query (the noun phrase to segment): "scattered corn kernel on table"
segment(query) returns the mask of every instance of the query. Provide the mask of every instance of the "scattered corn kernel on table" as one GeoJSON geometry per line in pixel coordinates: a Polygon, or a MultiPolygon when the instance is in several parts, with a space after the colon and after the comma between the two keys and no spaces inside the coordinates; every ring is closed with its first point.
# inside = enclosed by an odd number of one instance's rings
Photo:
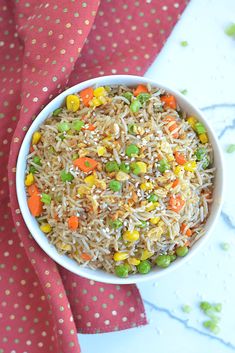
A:
{"type": "Polygon", "coordinates": [[[235,172],[235,153],[230,153],[226,151],[229,145],[235,143],[235,131],[234,122],[235,110],[234,91],[235,73],[234,69],[235,53],[235,39],[225,33],[225,29],[234,19],[231,15],[235,13],[235,2],[231,0],[226,0],[222,2],[218,0],[192,0],[170,37],[161,53],[146,74],[146,76],[173,86],[184,93],[202,109],[214,128],[220,140],[225,162],[225,183],[227,188],[223,210],[213,235],[200,254],[195,256],[185,268],[181,268],[155,282],[146,283],[139,286],[141,292],[143,296],[149,320],[149,325],[145,327],[114,333],[91,335],[78,335],[83,353],[99,353],[105,351],[115,353],[137,352],[150,352],[179,353],[183,352],[192,353],[202,352],[227,353],[235,351],[235,338],[234,333],[235,319],[231,312],[231,306],[235,293],[235,240],[234,236],[235,222],[234,209],[235,205],[232,179],[235,172]],[[215,307],[218,312],[220,320],[216,326],[218,330],[209,324],[203,324],[207,319],[205,313],[211,310],[210,305],[202,310],[198,306],[201,301],[206,301],[210,303],[223,304],[215,307]],[[175,342],[173,351],[171,342],[175,342]]]}

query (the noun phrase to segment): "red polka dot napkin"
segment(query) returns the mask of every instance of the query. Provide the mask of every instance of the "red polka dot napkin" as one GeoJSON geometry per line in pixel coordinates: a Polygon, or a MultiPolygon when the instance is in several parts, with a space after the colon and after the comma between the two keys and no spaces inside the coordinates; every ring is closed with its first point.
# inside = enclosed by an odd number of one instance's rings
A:
{"type": "Polygon", "coordinates": [[[0,345],[0,353],[59,352],[64,353],[80,351],[76,333],[81,332],[91,333],[125,329],[146,323],[143,305],[137,289],[134,285],[117,286],[98,283],[81,278],[56,265],[39,247],[32,238],[22,219],[17,201],[15,189],[15,169],[18,152],[24,136],[33,119],[43,106],[66,87],[88,78],[100,75],[121,73],[132,74],[143,74],[161,48],[186,4],[186,0],[145,0],[141,1],[113,0],[88,0],[84,1],[72,0],[2,0],[0,6],[0,30],[1,66],[0,153],[1,178],[0,187],[0,240],[1,244],[0,261],[0,322],[1,326],[0,345]]]}

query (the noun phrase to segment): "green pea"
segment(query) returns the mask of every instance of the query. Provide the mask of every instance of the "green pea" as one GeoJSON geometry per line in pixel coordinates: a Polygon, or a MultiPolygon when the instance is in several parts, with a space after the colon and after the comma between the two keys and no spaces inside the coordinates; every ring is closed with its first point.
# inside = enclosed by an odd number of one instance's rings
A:
{"type": "Polygon", "coordinates": [[[203,324],[203,326],[211,331],[212,333],[217,334],[218,334],[220,330],[219,326],[218,326],[216,321],[212,320],[207,320],[209,321],[204,321],[203,324]]]}
{"type": "Polygon", "coordinates": [[[67,132],[70,128],[70,124],[66,122],[60,122],[57,126],[58,131],[61,132],[67,132]]]}
{"type": "Polygon", "coordinates": [[[188,247],[184,246],[180,246],[182,247],[178,247],[176,250],[176,255],[180,257],[182,257],[186,256],[189,250],[188,247]]]}
{"type": "Polygon", "coordinates": [[[109,183],[109,185],[110,189],[115,192],[117,192],[121,190],[122,185],[119,181],[113,180],[109,183]]]}
{"type": "Polygon", "coordinates": [[[131,92],[125,92],[121,95],[124,97],[130,102],[131,102],[133,95],[131,92]]]}
{"type": "Polygon", "coordinates": [[[48,149],[49,154],[50,153],[54,153],[55,151],[54,147],[52,146],[51,145],[48,149]]]}
{"type": "Polygon", "coordinates": [[[148,198],[148,201],[151,202],[157,202],[158,200],[158,196],[156,194],[152,193],[148,198]]]}
{"type": "Polygon", "coordinates": [[[138,155],[139,153],[139,149],[136,145],[132,144],[131,144],[127,146],[125,152],[128,157],[132,157],[134,155],[138,155]]]}
{"type": "Polygon", "coordinates": [[[72,125],[72,129],[74,129],[76,131],[80,131],[84,125],[84,122],[80,120],[77,120],[73,121],[72,125]]]}
{"type": "Polygon", "coordinates": [[[65,135],[64,134],[60,134],[58,137],[63,141],[65,139],[65,135]]]}
{"type": "Polygon", "coordinates": [[[170,169],[170,165],[168,163],[165,159],[161,159],[163,160],[160,160],[159,164],[158,169],[161,173],[164,173],[165,171],[170,169]]]}
{"type": "Polygon", "coordinates": [[[115,229],[117,229],[121,227],[122,227],[123,223],[120,219],[116,219],[116,220],[110,222],[110,226],[115,229]]]}
{"type": "Polygon", "coordinates": [[[105,168],[107,172],[112,172],[119,171],[119,167],[116,161],[110,161],[106,163],[105,168]]]}
{"type": "Polygon", "coordinates": [[[204,159],[203,164],[202,162],[202,167],[204,170],[208,168],[207,167],[210,165],[210,161],[208,157],[206,156],[204,159]]]}
{"type": "Polygon", "coordinates": [[[146,273],[150,272],[151,268],[151,265],[149,261],[145,260],[143,261],[141,261],[139,265],[137,267],[139,273],[144,274],[148,274],[146,273]]]}
{"type": "Polygon", "coordinates": [[[60,177],[61,175],[61,180],[64,182],[69,181],[67,182],[71,182],[74,178],[73,175],[69,172],[67,173],[64,169],[62,172],[61,170],[60,177]]]}
{"type": "Polygon", "coordinates": [[[150,99],[151,95],[148,93],[141,93],[137,96],[137,100],[139,100],[141,104],[142,104],[150,99]]]}
{"type": "Polygon", "coordinates": [[[38,171],[37,170],[32,164],[29,168],[29,172],[33,174],[34,174],[38,171]]]}
{"type": "Polygon", "coordinates": [[[195,124],[195,129],[198,134],[202,134],[207,132],[206,131],[205,127],[202,123],[198,122],[195,124]]]}
{"type": "Polygon", "coordinates": [[[220,303],[218,303],[214,305],[214,308],[216,312],[221,312],[222,310],[222,304],[220,303]]]}
{"type": "Polygon", "coordinates": [[[136,135],[137,133],[137,126],[134,124],[129,124],[128,126],[128,130],[129,134],[136,135]]]}
{"type": "Polygon", "coordinates": [[[182,311],[185,313],[190,313],[192,309],[189,305],[185,304],[182,306],[182,311]]]}
{"type": "Polygon", "coordinates": [[[201,161],[203,159],[206,154],[206,149],[202,147],[201,147],[197,149],[195,153],[195,155],[198,161],[201,161]]]}
{"type": "Polygon", "coordinates": [[[158,267],[165,268],[169,266],[171,262],[171,259],[169,255],[160,255],[156,258],[155,262],[156,260],[156,264],[158,267]]]}
{"type": "Polygon", "coordinates": [[[41,201],[45,204],[50,204],[51,202],[51,196],[47,194],[43,193],[42,192],[41,201]]]}
{"type": "Polygon", "coordinates": [[[175,254],[171,254],[173,255],[168,255],[170,256],[170,260],[171,262],[175,261],[177,257],[176,256],[175,254]]]}
{"type": "Polygon", "coordinates": [[[76,153],[72,155],[72,160],[74,160],[78,158],[80,156],[76,153]]]}
{"type": "Polygon", "coordinates": [[[141,104],[139,100],[135,99],[131,104],[130,106],[130,110],[134,113],[137,113],[141,107],[141,104]]]}
{"type": "Polygon", "coordinates": [[[38,165],[41,166],[41,160],[39,156],[35,156],[33,159],[33,162],[38,165]]]}
{"type": "Polygon", "coordinates": [[[129,173],[130,171],[130,165],[128,163],[122,162],[120,165],[120,170],[126,173],[129,173]]]}
{"type": "Polygon", "coordinates": [[[139,166],[134,162],[130,164],[130,166],[132,170],[133,174],[137,175],[141,173],[141,170],[139,166]]]}
{"type": "Polygon", "coordinates": [[[128,267],[125,265],[120,265],[115,267],[115,272],[118,277],[124,278],[128,277],[128,267]]]}
{"type": "Polygon", "coordinates": [[[62,108],[58,108],[53,111],[53,116],[57,116],[62,112],[62,108]]]}
{"type": "Polygon", "coordinates": [[[147,225],[148,224],[147,221],[144,221],[142,219],[138,225],[139,228],[145,228],[147,225]]]}

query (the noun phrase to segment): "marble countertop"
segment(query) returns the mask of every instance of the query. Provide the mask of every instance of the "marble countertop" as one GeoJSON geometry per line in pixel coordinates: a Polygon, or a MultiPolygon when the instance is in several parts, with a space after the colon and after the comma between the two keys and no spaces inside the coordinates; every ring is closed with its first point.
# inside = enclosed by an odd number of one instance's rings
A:
{"type": "Polygon", "coordinates": [[[235,40],[225,35],[224,29],[230,22],[234,22],[235,6],[235,0],[191,0],[191,1],[160,54],[146,74],[146,76],[172,86],[179,90],[187,89],[187,97],[203,110],[219,138],[225,162],[225,198],[221,216],[218,221],[213,234],[205,246],[187,265],[159,279],[155,282],[147,282],[139,286],[145,305],[149,322],[147,326],[120,332],[94,335],[78,335],[83,353],[99,353],[103,352],[122,353],[132,352],[137,353],[149,352],[180,353],[184,352],[191,353],[227,353],[235,351],[235,313],[232,301],[235,295],[235,189],[232,181],[235,176],[235,153],[231,154],[226,153],[226,147],[230,144],[235,142],[235,98],[234,94],[235,72],[235,40]],[[222,304],[223,308],[221,313],[220,332],[215,335],[203,327],[202,323],[206,318],[199,309],[199,303],[203,300],[222,304]],[[192,309],[189,314],[184,313],[181,308],[184,304],[190,305],[192,309]],[[222,249],[222,243],[228,243],[230,248],[226,251],[222,249]],[[183,48],[180,44],[184,40],[188,41],[188,46],[183,48]]]}

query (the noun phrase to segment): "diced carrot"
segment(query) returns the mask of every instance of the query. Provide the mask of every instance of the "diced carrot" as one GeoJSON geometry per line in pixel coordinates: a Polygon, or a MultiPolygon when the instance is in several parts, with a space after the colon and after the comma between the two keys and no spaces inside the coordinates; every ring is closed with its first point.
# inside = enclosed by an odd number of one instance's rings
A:
{"type": "Polygon", "coordinates": [[[184,223],[183,222],[180,228],[180,231],[184,234],[186,234],[189,238],[192,234],[192,232],[190,228],[187,229],[185,233],[185,228],[188,226],[184,223]]]}
{"type": "Polygon", "coordinates": [[[88,124],[88,127],[83,127],[82,130],[85,130],[94,131],[96,127],[94,127],[96,126],[92,124],[88,124]]]}
{"type": "Polygon", "coordinates": [[[164,107],[172,109],[176,109],[177,105],[176,104],[176,100],[174,96],[172,95],[164,95],[160,97],[161,101],[164,103],[164,107]]]}
{"type": "Polygon", "coordinates": [[[187,161],[184,155],[180,153],[177,151],[174,153],[176,161],[179,165],[184,165],[187,161]]]}
{"type": "Polygon", "coordinates": [[[39,194],[39,190],[37,186],[35,185],[37,184],[33,184],[29,186],[28,185],[27,189],[29,196],[32,196],[34,193],[39,194]]]}
{"type": "Polygon", "coordinates": [[[83,157],[76,159],[73,161],[73,165],[81,170],[85,172],[89,172],[93,170],[97,167],[98,162],[96,160],[86,157],[83,157]]]}
{"type": "Polygon", "coordinates": [[[91,260],[91,256],[90,255],[86,253],[82,253],[81,256],[82,260],[86,261],[90,261],[91,260]]]}
{"type": "Polygon", "coordinates": [[[54,213],[54,218],[57,222],[59,219],[59,217],[57,213],[54,213]]]}
{"type": "Polygon", "coordinates": [[[68,220],[68,225],[69,229],[74,230],[76,230],[77,229],[79,224],[79,220],[77,216],[71,216],[68,220]]]}
{"type": "Polygon", "coordinates": [[[173,181],[172,186],[172,188],[174,188],[179,185],[179,179],[177,178],[173,181]]]}
{"type": "MultiPolygon", "coordinates": [[[[163,121],[168,123],[168,128],[170,132],[175,131],[173,130],[177,129],[178,125],[175,118],[171,116],[166,116],[163,120],[163,121]]],[[[171,135],[173,136],[171,137],[178,138],[179,136],[178,131],[177,131],[171,135]]]]}
{"type": "Polygon", "coordinates": [[[31,145],[29,150],[31,154],[32,153],[34,152],[34,148],[33,145],[31,145]]]}
{"type": "Polygon", "coordinates": [[[41,215],[43,208],[42,209],[43,204],[41,200],[41,196],[39,194],[35,193],[33,193],[28,199],[28,206],[31,213],[34,217],[37,217],[41,215]]]}
{"type": "Polygon", "coordinates": [[[92,87],[88,87],[90,88],[87,88],[80,92],[79,94],[85,106],[89,106],[89,102],[90,102],[94,95],[94,89],[92,87]]]}
{"type": "Polygon", "coordinates": [[[184,206],[185,202],[181,197],[182,196],[178,195],[176,196],[171,196],[169,200],[169,202],[168,209],[169,209],[177,213],[179,213],[183,206],[184,206]]]}
{"type": "Polygon", "coordinates": [[[135,97],[136,96],[137,96],[141,93],[148,93],[148,90],[146,86],[144,85],[138,85],[134,91],[133,93],[135,97]]]}

